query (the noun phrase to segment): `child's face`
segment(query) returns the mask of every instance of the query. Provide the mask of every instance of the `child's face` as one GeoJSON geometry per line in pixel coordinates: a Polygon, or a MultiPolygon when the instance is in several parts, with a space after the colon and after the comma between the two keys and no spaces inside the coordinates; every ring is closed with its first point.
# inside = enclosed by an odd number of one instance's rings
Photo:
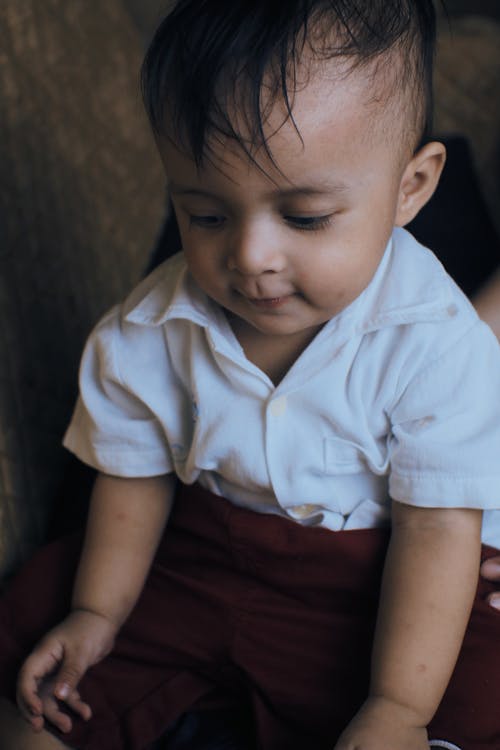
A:
{"type": "MultiPolygon", "coordinates": [[[[398,216],[401,180],[405,165],[400,142],[392,142],[385,126],[391,123],[382,103],[364,104],[370,98],[363,75],[356,72],[337,82],[314,78],[308,86],[297,93],[293,113],[301,138],[289,120],[283,124],[282,106],[276,104],[267,124],[269,146],[279,170],[272,166],[261,147],[254,155],[260,167],[250,161],[235,141],[211,142],[211,157],[198,172],[194,160],[167,141],[160,144],[188,267],[199,286],[227,312],[235,330],[249,336],[257,331],[276,338],[299,334],[305,342],[314,336],[321,326],[351,303],[369,283],[379,263],[398,216]]],[[[399,141],[399,128],[393,126],[394,140],[399,141]]]]}

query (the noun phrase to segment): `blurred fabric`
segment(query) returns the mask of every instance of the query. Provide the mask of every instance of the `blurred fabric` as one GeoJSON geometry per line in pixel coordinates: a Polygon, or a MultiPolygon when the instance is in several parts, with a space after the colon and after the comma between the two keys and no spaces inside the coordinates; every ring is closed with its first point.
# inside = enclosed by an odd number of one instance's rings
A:
{"type": "Polygon", "coordinates": [[[3,0],[0,6],[0,286],[0,573],[7,574],[43,539],[65,460],[60,440],[75,398],[77,367],[85,336],[104,309],[120,298],[141,275],[154,242],[163,207],[163,178],[138,94],[137,77],[142,45],[139,33],[119,0],[3,0]]]}

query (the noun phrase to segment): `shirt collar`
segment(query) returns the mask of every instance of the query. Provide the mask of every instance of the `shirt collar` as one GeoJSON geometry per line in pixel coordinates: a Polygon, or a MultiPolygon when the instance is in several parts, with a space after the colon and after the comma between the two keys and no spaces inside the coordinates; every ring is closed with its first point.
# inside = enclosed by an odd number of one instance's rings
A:
{"type": "Polygon", "coordinates": [[[218,308],[192,280],[187,269],[183,253],[181,252],[161,264],[138,285],[124,302],[123,313],[125,320],[141,325],[150,326],[159,326],[172,319],[179,318],[189,319],[202,326],[211,324],[217,316],[218,308]]]}
{"type": "MultiPolygon", "coordinates": [[[[398,228],[394,231],[375,274],[368,286],[350,305],[324,327],[329,331],[344,329],[351,334],[369,332],[390,326],[445,319],[454,314],[450,279],[439,262],[429,250],[418,243],[406,230],[398,228]]],[[[182,252],[164,262],[139,284],[124,302],[123,315],[126,321],[145,326],[159,326],[172,319],[187,319],[201,326],[227,332],[227,321],[221,309],[191,279],[182,252]]]]}
{"type": "Polygon", "coordinates": [[[363,333],[391,326],[442,320],[448,318],[456,312],[453,302],[452,281],[434,254],[427,248],[418,243],[410,233],[401,228],[396,228],[393,233],[377,270],[369,285],[345,312],[352,312],[357,321],[356,328],[358,332],[363,333]]]}

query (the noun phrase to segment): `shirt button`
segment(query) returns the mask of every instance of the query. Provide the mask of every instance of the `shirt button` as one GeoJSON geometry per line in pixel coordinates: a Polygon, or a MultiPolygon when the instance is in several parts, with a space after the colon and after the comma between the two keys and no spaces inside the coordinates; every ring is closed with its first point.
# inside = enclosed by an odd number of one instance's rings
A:
{"type": "Polygon", "coordinates": [[[318,505],[312,504],[304,504],[302,505],[292,507],[294,508],[289,509],[289,513],[295,517],[301,519],[309,517],[313,514],[320,511],[321,509],[318,505]]]}
{"type": "Polygon", "coordinates": [[[269,411],[272,416],[277,417],[282,416],[286,412],[287,406],[287,400],[286,396],[282,396],[275,399],[271,402],[269,407],[269,411]]]}

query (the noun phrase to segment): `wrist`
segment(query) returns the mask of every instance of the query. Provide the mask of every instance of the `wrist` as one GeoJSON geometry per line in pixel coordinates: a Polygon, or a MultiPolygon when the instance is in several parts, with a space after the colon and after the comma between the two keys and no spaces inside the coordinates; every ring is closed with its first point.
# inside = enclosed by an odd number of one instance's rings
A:
{"type": "Polygon", "coordinates": [[[386,695],[372,693],[366,700],[363,709],[368,712],[382,716],[389,722],[393,722],[398,725],[404,725],[409,727],[424,728],[432,717],[427,717],[416,707],[408,705],[386,695]]]}
{"type": "Polygon", "coordinates": [[[395,748],[421,750],[428,747],[427,727],[421,721],[418,713],[413,707],[402,704],[391,698],[380,694],[371,694],[342,733],[336,745],[334,750],[353,750],[353,748],[371,748],[375,750],[387,750],[395,748]]]}
{"type": "Polygon", "coordinates": [[[121,623],[117,622],[114,618],[105,612],[101,612],[96,609],[90,608],[77,603],[73,603],[70,612],[70,617],[74,616],[87,619],[89,623],[92,623],[92,626],[100,630],[113,640],[121,626],[121,623]]]}

